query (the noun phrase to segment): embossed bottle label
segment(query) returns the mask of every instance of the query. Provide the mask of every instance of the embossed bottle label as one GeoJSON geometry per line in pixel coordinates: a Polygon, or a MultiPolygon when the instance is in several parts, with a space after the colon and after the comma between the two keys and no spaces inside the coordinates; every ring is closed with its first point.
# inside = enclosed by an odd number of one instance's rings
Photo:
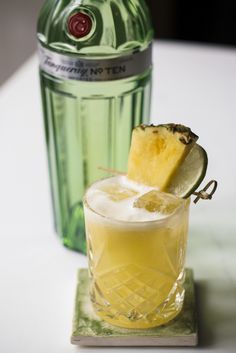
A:
{"type": "Polygon", "coordinates": [[[51,51],[45,48],[39,43],[39,48],[40,68],[45,72],[55,77],[66,79],[85,81],[107,81],[116,80],[138,75],[142,73],[152,65],[152,45],[143,51],[139,51],[128,55],[117,58],[105,59],[89,59],[73,56],[66,55],[51,51]]]}

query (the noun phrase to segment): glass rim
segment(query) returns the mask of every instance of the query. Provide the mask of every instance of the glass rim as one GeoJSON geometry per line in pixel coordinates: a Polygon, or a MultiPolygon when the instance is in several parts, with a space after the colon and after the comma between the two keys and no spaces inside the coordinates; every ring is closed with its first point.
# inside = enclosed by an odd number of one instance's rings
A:
{"type": "Polygon", "coordinates": [[[110,216],[106,216],[100,213],[91,207],[88,202],[87,198],[87,194],[89,190],[93,185],[98,183],[103,180],[104,180],[115,177],[113,176],[110,177],[108,177],[102,178],[92,183],[86,190],[83,199],[83,206],[90,210],[92,213],[101,218],[107,221],[113,222],[121,224],[138,225],[143,225],[148,224],[148,225],[165,223],[166,222],[170,219],[174,217],[179,213],[184,210],[184,209],[187,205],[188,210],[189,209],[191,197],[184,199],[180,198],[184,201],[179,207],[178,206],[174,212],[162,218],[154,220],[137,221],[133,221],[123,220],[117,219],[110,216]]]}

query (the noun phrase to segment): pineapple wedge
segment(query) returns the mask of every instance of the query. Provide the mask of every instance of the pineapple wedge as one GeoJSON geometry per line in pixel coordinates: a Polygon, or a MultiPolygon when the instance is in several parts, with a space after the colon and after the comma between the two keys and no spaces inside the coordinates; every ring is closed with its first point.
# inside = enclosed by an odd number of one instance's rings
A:
{"type": "Polygon", "coordinates": [[[156,126],[152,125],[140,125],[133,130],[128,165],[128,178],[139,183],[159,188],[159,190],[165,191],[167,188],[177,170],[192,148],[195,144],[198,138],[189,128],[179,124],[165,124],[156,126]]]}

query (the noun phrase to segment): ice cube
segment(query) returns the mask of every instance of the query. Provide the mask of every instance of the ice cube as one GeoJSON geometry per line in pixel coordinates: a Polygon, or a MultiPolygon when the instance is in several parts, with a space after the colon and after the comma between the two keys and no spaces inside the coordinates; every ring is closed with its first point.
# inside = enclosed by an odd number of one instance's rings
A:
{"type": "Polygon", "coordinates": [[[167,193],[155,190],[151,190],[140,197],[134,202],[133,206],[137,208],[143,208],[150,212],[157,212],[166,215],[172,214],[180,205],[184,202],[183,199],[175,197],[175,196],[167,193]]]}
{"type": "Polygon", "coordinates": [[[105,185],[102,189],[107,195],[108,193],[109,198],[114,201],[121,201],[125,199],[130,198],[138,194],[137,193],[135,190],[124,187],[121,185],[115,184],[111,184],[109,185],[105,185]]]}

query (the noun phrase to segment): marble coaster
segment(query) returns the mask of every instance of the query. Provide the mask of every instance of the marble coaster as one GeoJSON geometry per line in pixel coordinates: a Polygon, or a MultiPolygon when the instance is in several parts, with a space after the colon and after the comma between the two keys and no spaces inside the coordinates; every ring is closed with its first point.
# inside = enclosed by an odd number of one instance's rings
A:
{"type": "Polygon", "coordinates": [[[126,329],[113,326],[103,321],[94,313],[89,296],[89,281],[87,269],[79,269],[78,274],[78,279],[73,327],[71,339],[72,344],[84,346],[196,346],[198,341],[195,299],[193,272],[191,269],[186,269],[186,273],[184,286],[186,291],[185,296],[185,300],[183,308],[180,314],[172,321],[165,325],[150,329],[126,329]]]}

